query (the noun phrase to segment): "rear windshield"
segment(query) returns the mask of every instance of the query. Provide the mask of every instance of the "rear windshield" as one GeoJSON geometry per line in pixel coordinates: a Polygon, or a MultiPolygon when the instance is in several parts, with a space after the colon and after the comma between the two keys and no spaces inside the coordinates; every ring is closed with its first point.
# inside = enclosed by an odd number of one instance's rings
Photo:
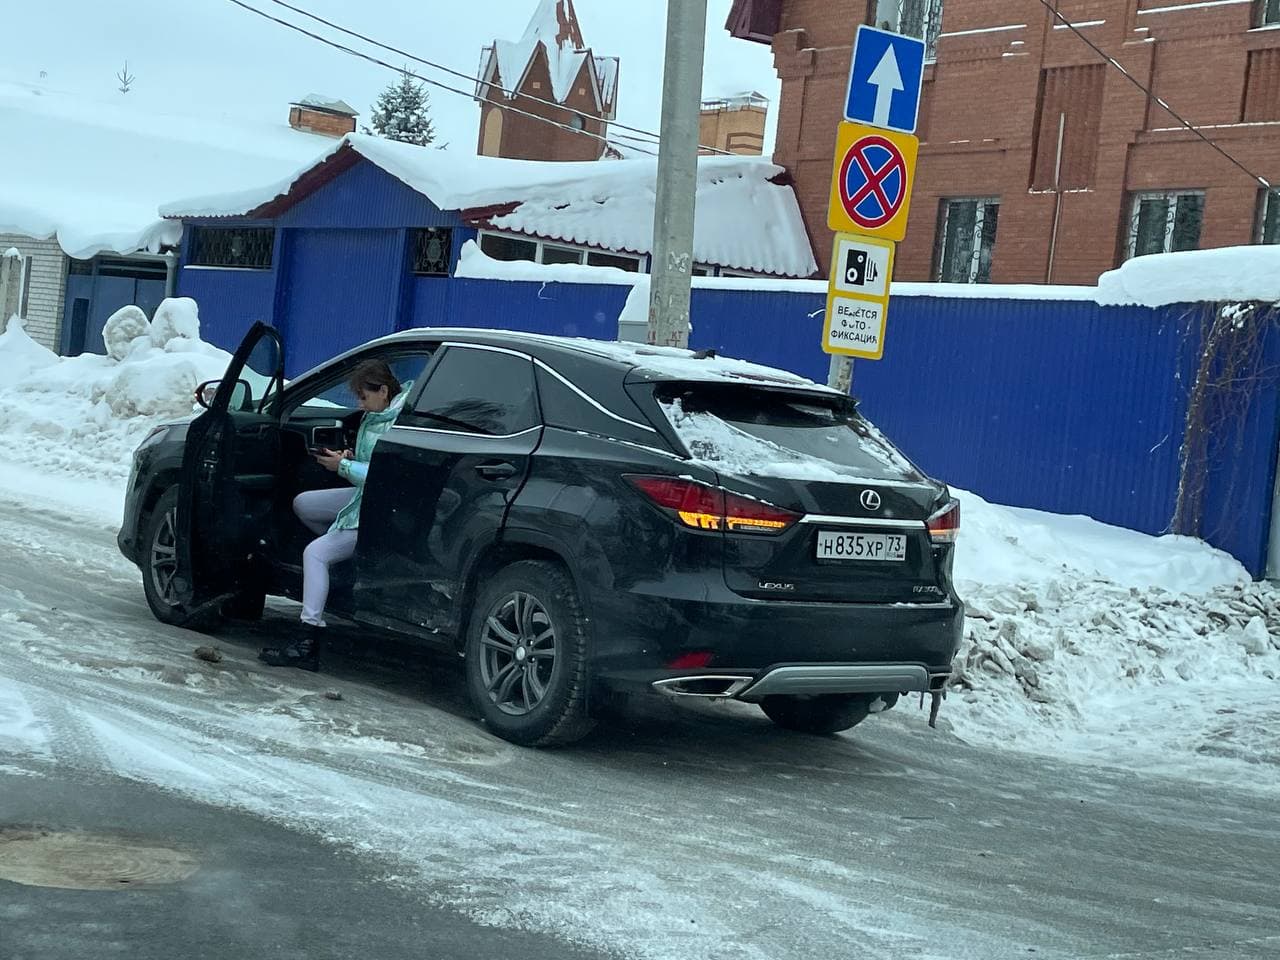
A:
{"type": "Polygon", "coordinates": [[[692,456],[723,471],[743,476],[767,476],[839,482],[858,479],[918,482],[925,478],[874,426],[857,412],[854,404],[839,397],[809,396],[746,387],[699,384],[666,386],[658,392],[659,403],[692,456]]]}

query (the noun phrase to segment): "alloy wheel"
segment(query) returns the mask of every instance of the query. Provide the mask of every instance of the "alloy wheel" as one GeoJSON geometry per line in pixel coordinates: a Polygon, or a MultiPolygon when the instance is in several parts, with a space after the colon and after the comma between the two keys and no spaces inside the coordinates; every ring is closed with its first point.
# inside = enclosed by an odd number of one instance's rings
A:
{"type": "Polygon", "coordinates": [[[501,599],[492,606],[486,618],[481,636],[482,652],[480,675],[489,699],[504,713],[514,716],[523,716],[535,709],[545,696],[553,674],[556,654],[556,631],[547,609],[532,595],[522,592],[514,592],[501,599]]]}
{"type": "Polygon", "coordinates": [[[150,572],[156,596],[173,608],[179,605],[178,591],[176,586],[177,574],[176,537],[176,509],[170,509],[164,516],[157,528],[151,545],[150,572]]]}

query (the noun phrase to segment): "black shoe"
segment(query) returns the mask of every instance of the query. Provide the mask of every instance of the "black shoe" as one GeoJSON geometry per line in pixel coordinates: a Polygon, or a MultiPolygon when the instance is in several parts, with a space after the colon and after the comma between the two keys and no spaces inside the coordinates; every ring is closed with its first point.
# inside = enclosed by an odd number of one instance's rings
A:
{"type": "Polygon", "coordinates": [[[318,672],[322,628],[306,624],[301,638],[283,647],[269,647],[261,649],[258,659],[270,666],[291,666],[312,672],[318,672]]]}

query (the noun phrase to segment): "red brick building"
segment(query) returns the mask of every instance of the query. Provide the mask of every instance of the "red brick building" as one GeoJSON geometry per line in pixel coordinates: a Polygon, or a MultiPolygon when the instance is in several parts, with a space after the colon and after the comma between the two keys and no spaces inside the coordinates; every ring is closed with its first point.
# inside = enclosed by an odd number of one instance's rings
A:
{"type": "Polygon", "coordinates": [[[572,0],[540,0],[520,41],[497,40],[483,50],[476,97],[482,107],[477,151],[479,155],[546,161],[575,161],[600,159],[606,148],[607,123],[615,117],[619,72],[619,58],[595,55],[585,42],[572,0]]]}
{"type": "Polygon", "coordinates": [[[1280,240],[1280,195],[1266,190],[1185,128],[1053,15],[1053,7],[1138,80],[1254,173],[1280,185],[1280,0],[857,0],[736,0],[727,27],[736,37],[771,44],[782,87],[775,159],[790,170],[817,256],[825,269],[831,241],[825,223],[836,127],[841,118],[855,28],[864,21],[926,38],[930,46],[918,133],[922,144],[907,236],[900,248],[895,272],[899,280],[1088,283],[1135,254],[1280,240]]]}

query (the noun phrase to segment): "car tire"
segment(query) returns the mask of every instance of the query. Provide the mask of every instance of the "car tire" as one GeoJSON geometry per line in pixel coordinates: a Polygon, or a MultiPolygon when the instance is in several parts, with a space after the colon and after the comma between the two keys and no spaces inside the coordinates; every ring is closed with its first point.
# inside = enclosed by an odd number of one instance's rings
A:
{"type": "Polygon", "coordinates": [[[589,635],[585,615],[573,581],[564,568],[548,562],[531,560],[510,564],[480,586],[475,599],[465,645],[467,689],[472,702],[486,724],[497,736],[522,746],[545,747],[574,742],[587,734],[595,724],[587,715],[589,635]]]}
{"type": "Polygon", "coordinates": [[[145,598],[154,617],[162,623],[199,630],[211,629],[220,619],[215,612],[201,611],[197,615],[177,598],[172,580],[173,575],[176,571],[176,520],[179,498],[179,487],[174,485],[164,492],[148,516],[143,540],[144,548],[141,565],[145,598]]]}
{"type": "Polygon", "coordinates": [[[886,704],[882,709],[887,709],[897,702],[897,695],[852,694],[848,695],[823,695],[811,697],[766,696],[760,704],[762,711],[777,725],[787,730],[820,735],[828,735],[852,728],[872,714],[872,705],[879,699],[886,704]]]}

